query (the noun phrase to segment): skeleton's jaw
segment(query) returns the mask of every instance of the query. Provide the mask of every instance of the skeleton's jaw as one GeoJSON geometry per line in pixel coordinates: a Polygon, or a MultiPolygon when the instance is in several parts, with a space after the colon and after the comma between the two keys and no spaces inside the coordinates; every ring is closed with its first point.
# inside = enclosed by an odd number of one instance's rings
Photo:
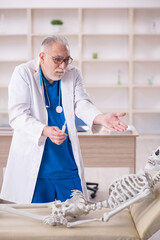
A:
{"type": "Polygon", "coordinates": [[[152,153],[148,158],[147,165],[146,163],[145,169],[148,170],[159,171],[160,169],[160,147],[159,147],[154,151],[152,153]]]}
{"type": "Polygon", "coordinates": [[[149,170],[158,171],[160,170],[160,162],[159,157],[157,160],[157,156],[153,157],[154,156],[150,156],[148,159],[148,161],[145,167],[145,170],[149,170]]]}
{"type": "Polygon", "coordinates": [[[160,169],[160,165],[153,165],[149,163],[147,163],[145,167],[145,171],[146,170],[159,171],[160,169]]]}

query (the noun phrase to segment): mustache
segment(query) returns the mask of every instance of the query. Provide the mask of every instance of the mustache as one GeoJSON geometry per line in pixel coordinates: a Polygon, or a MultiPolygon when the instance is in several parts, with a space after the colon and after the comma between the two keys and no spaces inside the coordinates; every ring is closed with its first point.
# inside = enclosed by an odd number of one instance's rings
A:
{"type": "Polygon", "coordinates": [[[65,70],[61,69],[57,70],[56,69],[54,73],[65,73],[65,70]]]}

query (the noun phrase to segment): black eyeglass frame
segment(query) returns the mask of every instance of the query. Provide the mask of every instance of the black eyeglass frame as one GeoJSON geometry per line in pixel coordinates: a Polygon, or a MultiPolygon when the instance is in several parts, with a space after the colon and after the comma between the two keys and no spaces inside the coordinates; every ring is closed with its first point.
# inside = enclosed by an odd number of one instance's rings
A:
{"type": "Polygon", "coordinates": [[[63,62],[67,65],[72,63],[73,59],[72,57],[68,56],[67,58],[59,57],[54,57],[48,54],[48,53],[44,53],[46,54],[53,60],[55,64],[59,65],[63,63],[63,62]],[[58,61],[57,59],[62,59],[58,61]]]}

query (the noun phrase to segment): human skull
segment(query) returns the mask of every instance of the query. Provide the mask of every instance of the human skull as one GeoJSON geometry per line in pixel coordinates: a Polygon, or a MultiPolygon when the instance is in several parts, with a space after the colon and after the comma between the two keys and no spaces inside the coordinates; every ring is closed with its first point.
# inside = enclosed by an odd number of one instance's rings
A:
{"type": "Polygon", "coordinates": [[[147,170],[159,171],[160,169],[160,145],[156,150],[152,152],[152,154],[148,157],[148,161],[145,167],[146,171],[147,170]]]}

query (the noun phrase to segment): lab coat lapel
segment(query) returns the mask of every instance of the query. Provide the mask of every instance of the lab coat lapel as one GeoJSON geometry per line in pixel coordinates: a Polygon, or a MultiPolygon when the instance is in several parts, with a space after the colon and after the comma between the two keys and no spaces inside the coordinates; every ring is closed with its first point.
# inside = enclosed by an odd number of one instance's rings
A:
{"type": "Polygon", "coordinates": [[[42,96],[42,86],[40,84],[40,76],[39,72],[37,72],[34,74],[34,78],[37,85],[39,91],[42,96]]]}
{"type": "Polygon", "coordinates": [[[34,69],[35,73],[33,74],[34,78],[35,81],[39,92],[40,92],[40,95],[42,102],[41,110],[43,114],[44,122],[46,125],[48,122],[48,116],[47,111],[45,106],[44,91],[43,86],[41,86],[40,81],[40,77],[39,64],[39,60],[38,60],[34,62],[35,66],[34,64],[34,69]]]}
{"type": "Polygon", "coordinates": [[[73,76],[74,75],[70,74],[70,70],[68,70],[62,78],[61,81],[61,85],[62,103],[64,111],[65,118],[67,123],[68,129],[72,129],[74,125],[73,120],[74,122],[74,114],[73,97],[73,76]]]}
{"type": "Polygon", "coordinates": [[[36,83],[39,91],[40,91],[40,92],[42,96],[43,91],[42,93],[42,86],[40,84],[40,75],[39,66],[39,62],[37,59],[35,62],[34,71],[35,69],[34,78],[36,83]]]}

